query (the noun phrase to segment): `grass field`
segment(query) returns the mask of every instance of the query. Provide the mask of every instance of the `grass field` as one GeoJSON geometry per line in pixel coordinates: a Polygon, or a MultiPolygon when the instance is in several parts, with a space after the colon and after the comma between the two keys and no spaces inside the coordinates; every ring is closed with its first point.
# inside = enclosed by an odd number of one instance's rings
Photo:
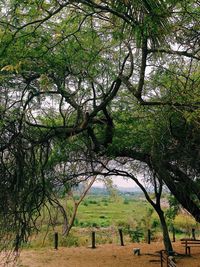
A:
{"type": "MultiPolygon", "coordinates": [[[[26,246],[37,248],[44,246],[48,247],[52,247],[54,242],[54,232],[59,232],[59,246],[87,246],[91,244],[91,231],[96,231],[96,241],[100,244],[119,242],[118,228],[122,228],[124,233],[125,242],[136,241],[145,241],[147,237],[147,230],[150,229],[152,234],[152,239],[162,239],[162,233],[158,217],[149,204],[144,198],[142,194],[137,193],[132,195],[127,195],[125,194],[112,197],[108,195],[95,195],[89,194],[84,200],[79,207],[76,219],[73,227],[68,237],[62,237],[62,216],[58,213],[57,215],[52,217],[51,222],[54,227],[49,227],[49,221],[45,217],[41,221],[40,233],[31,239],[33,240],[26,246]]],[[[176,230],[176,234],[177,238],[188,236],[191,234],[192,228],[196,228],[196,235],[200,233],[200,227],[189,214],[181,213],[174,220],[173,225],[176,230]]],[[[63,204],[66,200],[62,200],[63,204]]]]}
{"type": "Polygon", "coordinates": [[[78,223],[79,221],[79,226],[92,226],[107,227],[111,225],[117,226],[121,224],[132,223],[141,221],[147,213],[150,208],[150,206],[145,200],[138,197],[133,196],[125,197],[120,196],[115,199],[111,199],[107,196],[101,196],[89,195],[83,202],[80,206],[78,212],[77,217],[78,223]]]}

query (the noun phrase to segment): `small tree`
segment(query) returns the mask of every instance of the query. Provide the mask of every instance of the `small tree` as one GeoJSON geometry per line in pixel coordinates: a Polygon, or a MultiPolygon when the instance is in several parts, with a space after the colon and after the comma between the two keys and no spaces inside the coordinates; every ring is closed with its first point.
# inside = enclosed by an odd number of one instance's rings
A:
{"type": "MultiPolygon", "coordinates": [[[[144,195],[146,199],[150,204],[156,212],[158,214],[162,228],[163,236],[163,240],[165,248],[168,252],[172,252],[173,250],[172,244],[169,236],[168,227],[166,222],[164,213],[161,207],[161,199],[163,187],[163,181],[159,179],[159,176],[154,172],[143,165],[138,165],[135,161],[135,166],[137,166],[137,170],[136,168],[133,169],[134,163],[131,159],[124,159],[126,158],[121,159],[121,165],[120,163],[120,159],[118,158],[114,165],[115,165],[115,168],[107,166],[106,171],[107,169],[107,173],[104,173],[104,175],[116,175],[124,177],[128,177],[134,181],[140,188],[144,194],[144,195]],[[152,192],[149,193],[145,186],[145,185],[132,173],[138,170],[139,172],[138,166],[143,168],[143,172],[144,172],[148,170],[149,183],[151,184],[153,189],[154,196],[152,199],[152,192]]],[[[152,210],[149,211],[152,213],[152,210]]]]}

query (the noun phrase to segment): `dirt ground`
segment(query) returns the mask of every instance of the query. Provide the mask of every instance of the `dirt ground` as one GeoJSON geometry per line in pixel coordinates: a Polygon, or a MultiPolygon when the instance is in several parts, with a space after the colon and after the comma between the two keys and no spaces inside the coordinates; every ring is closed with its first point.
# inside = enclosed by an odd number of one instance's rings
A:
{"type": "MultiPolygon", "coordinates": [[[[51,249],[29,250],[25,250],[21,252],[20,260],[17,266],[24,267],[147,267],[160,266],[159,256],[158,251],[164,248],[161,242],[154,242],[149,245],[141,243],[137,244],[129,244],[122,247],[118,245],[108,244],[104,245],[100,245],[95,249],[88,248],[84,247],[74,248],[60,248],[57,250],[51,249]],[[141,254],[140,256],[134,256],[133,252],[133,248],[140,248],[141,254]]],[[[176,252],[182,254],[176,258],[177,266],[182,267],[200,267],[200,247],[195,248],[191,247],[191,256],[184,256],[184,249],[180,242],[174,243],[174,248],[176,252]]]]}

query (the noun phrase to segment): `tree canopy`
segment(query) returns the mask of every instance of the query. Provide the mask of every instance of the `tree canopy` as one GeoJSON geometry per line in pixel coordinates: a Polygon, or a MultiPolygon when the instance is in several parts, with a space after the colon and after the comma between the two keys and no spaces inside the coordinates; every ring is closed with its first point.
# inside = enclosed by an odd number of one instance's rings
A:
{"type": "MultiPolygon", "coordinates": [[[[54,0],[20,1],[10,0],[0,2],[0,56],[0,84],[1,88],[0,109],[0,141],[1,197],[0,216],[2,233],[4,237],[4,229],[11,231],[15,236],[15,246],[27,237],[40,213],[41,208],[54,192],[59,183],[55,183],[52,173],[56,173],[62,164],[83,159],[87,162],[88,171],[84,170],[85,175],[95,173],[95,168],[99,163],[97,159],[102,158],[115,159],[119,157],[128,158],[147,164],[149,168],[169,189],[177,200],[200,222],[199,143],[200,100],[199,89],[199,30],[200,10],[199,1],[173,0],[102,1],[88,0],[77,1],[54,0]]],[[[66,175],[65,182],[73,178],[66,175]]]]}

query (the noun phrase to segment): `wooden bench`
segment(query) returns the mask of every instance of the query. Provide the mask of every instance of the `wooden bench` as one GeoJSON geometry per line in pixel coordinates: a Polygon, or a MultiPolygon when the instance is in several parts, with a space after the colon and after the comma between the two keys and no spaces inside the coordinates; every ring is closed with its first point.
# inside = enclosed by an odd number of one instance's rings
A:
{"type": "Polygon", "coordinates": [[[187,255],[191,255],[191,247],[195,247],[200,246],[200,240],[187,238],[183,238],[182,240],[181,238],[181,244],[183,244],[185,248],[185,254],[187,255]]]}
{"type": "Polygon", "coordinates": [[[169,255],[166,250],[162,250],[158,253],[160,253],[160,259],[161,267],[176,267],[176,262],[175,264],[174,258],[173,256],[169,256],[169,255]]]}

